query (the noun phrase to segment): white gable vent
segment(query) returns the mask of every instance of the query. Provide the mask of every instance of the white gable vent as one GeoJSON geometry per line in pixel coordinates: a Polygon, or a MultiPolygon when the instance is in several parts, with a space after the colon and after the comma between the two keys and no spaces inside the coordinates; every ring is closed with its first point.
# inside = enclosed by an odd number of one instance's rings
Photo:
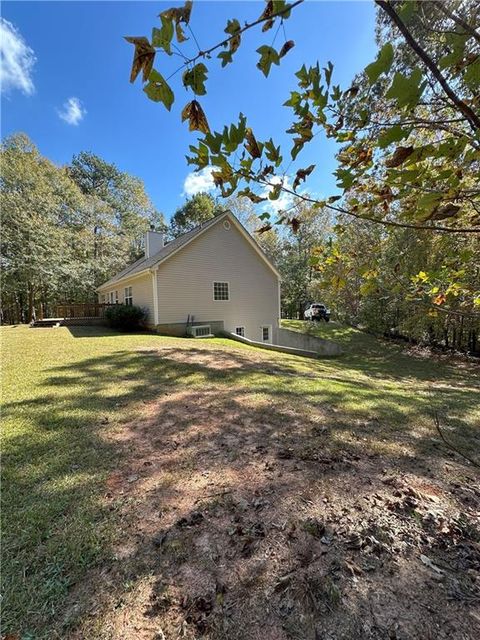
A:
{"type": "Polygon", "coordinates": [[[214,337],[211,331],[211,325],[198,325],[189,327],[189,332],[191,336],[196,338],[207,337],[214,337]]]}

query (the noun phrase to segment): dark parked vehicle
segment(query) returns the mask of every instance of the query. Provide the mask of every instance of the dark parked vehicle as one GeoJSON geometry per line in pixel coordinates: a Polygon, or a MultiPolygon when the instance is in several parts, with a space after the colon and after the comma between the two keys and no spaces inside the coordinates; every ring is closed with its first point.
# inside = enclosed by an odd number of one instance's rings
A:
{"type": "Polygon", "coordinates": [[[331,313],[329,309],[323,304],[317,303],[313,303],[305,310],[304,315],[305,319],[309,320],[316,321],[324,320],[325,322],[329,322],[331,313]]]}

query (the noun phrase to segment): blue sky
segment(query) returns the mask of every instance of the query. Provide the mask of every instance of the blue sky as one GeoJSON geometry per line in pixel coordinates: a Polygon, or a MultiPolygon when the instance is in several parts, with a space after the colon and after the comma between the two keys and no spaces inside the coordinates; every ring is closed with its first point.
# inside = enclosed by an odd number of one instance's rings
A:
{"type": "MultiPolygon", "coordinates": [[[[143,180],[154,203],[168,218],[194,188],[208,183],[207,179],[192,180],[185,158],[189,144],[195,144],[196,138],[180,120],[180,111],[191,98],[181,84],[181,72],[171,80],[177,98],[169,114],[162,105],[149,101],[141,89],[141,82],[128,84],[133,48],[122,39],[124,35],[150,35],[153,26],[159,26],[158,12],[182,2],[2,2],[2,17],[16,29],[6,42],[10,47],[10,68],[4,68],[1,123],[2,137],[17,131],[25,131],[45,155],[58,164],[69,163],[73,154],[87,149],[143,180]],[[31,49],[20,61],[20,70],[13,64],[20,44],[31,49]]],[[[280,142],[285,139],[283,133],[290,123],[291,111],[282,105],[295,85],[294,73],[304,63],[313,64],[318,60],[323,67],[329,59],[334,63],[334,81],[347,89],[353,76],[375,58],[373,1],[329,2],[309,1],[295,9],[285,26],[287,39],[295,40],[296,45],[266,79],[255,66],[259,56],[254,51],[262,44],[271,45],[275,30],[264,33],[253,29],[245,34],[243,44],[234,57],[234,63],[222,70],[216,58],[209,62],[208,94],[200,99],[212,127],[217,130],[235,120],[241,110],[260,139],[272,136],[280,142]]],[[[263,3],[251,1],[236,2],[197,0],[192,10],[191,27],[202,49],[220,41],[227,19],[237,17],[241,23],[255,19],[263,11],[263,3]]],[[[335,182],[331,174],[335,167],[333,144],[317,137],[290,170],[313,163],[317,166],[308,184],[309,191],[324,195],[334,192],[335,182]]],[[[180,57],[158,54],[154,65],[166,77],[180,65],[180,57]]],[[[280,30],[273,45],[279,50],[285,38],[280,30]]],[[[192,38],[185,45],[187,55],[195,52],[195,45],[192,38]]]]}

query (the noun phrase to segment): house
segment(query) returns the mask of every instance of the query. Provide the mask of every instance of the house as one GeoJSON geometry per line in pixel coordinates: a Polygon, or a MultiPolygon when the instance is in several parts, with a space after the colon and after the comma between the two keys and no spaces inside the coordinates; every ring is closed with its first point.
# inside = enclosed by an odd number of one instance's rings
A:
{"type": "Polygon", "coordinates": [[[116,275],[97,289],[101,302],[132,304],[145,308],[148,312],[147,324],[162,333],[183,336],[194,327],[203,327],[198,333],[219,333],[226,331],[257,342],[276,343],[280,314],[280,274],[256,242],[231,212],[224,212],[165,245],[162,233],[148,231],[145,240],[145,256],[116,275]]]}

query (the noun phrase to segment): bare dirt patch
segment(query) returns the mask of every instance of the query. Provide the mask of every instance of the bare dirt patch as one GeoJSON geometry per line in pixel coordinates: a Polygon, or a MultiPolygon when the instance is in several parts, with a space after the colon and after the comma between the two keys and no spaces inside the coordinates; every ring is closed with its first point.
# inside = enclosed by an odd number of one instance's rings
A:
{"type": "MultiPolygon", "coordinates": [[[[139,419],[111,431],[110,437],[124,449],[125,464],[108,478],[105,499],[120,515],[121,526],[111,564],[94,573],[87,587],[80,584],[72,599],[87,601],[87,616],[71,638],[167,640],[181,638],[286,640],[291,639],[473,639],[480,635],[480,487],[472,469],[445,451],[435,460],[414,454],[407,439],[402,445],[406,455],[388,456],[370,448],[340,411],[294,404],[283,396],[266,398],[213,383],[201,389],[172,389],[147,404],[139,419]],[[332,435],[350,429],[353,437],[343,442],[332,435]]],[[[290,375],[292,370],[254,352],[196,351],[187,357],[173,350],[163,350],[162,358],[215,370],[273,371],[272,375],[290,375]]],[[[386,438],[394,438],[378,421],[364,427],[386,438]]]]}

